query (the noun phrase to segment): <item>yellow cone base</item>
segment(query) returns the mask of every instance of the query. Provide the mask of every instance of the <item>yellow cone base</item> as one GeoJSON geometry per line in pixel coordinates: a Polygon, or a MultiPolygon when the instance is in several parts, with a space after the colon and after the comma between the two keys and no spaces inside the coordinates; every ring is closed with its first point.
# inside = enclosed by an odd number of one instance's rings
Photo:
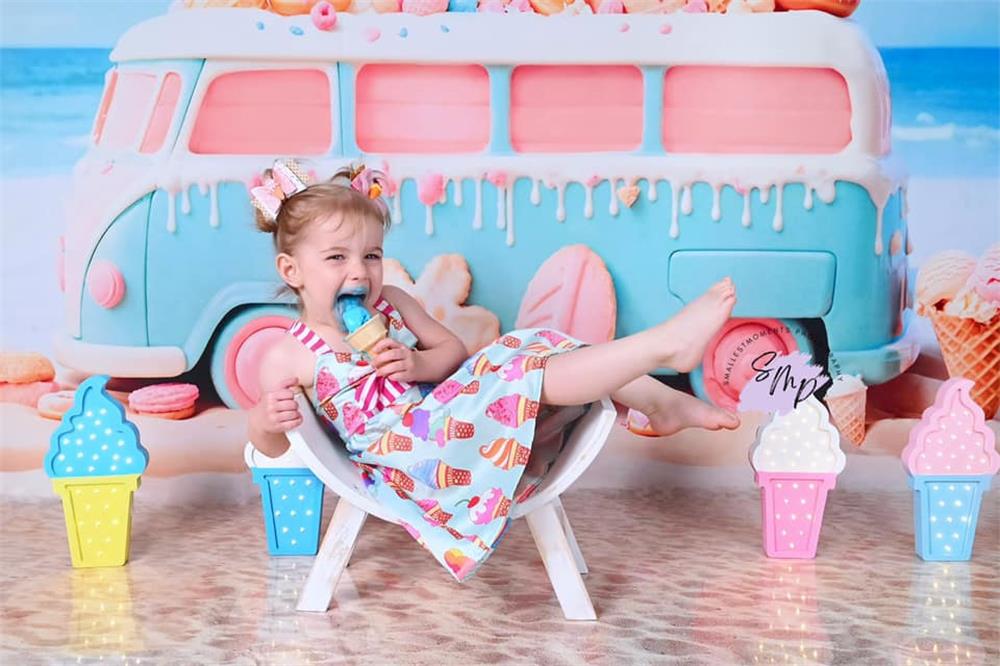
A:
{"type": "Polygon", "coordinates": [[[62,499],[72,566],[76,568],[122,566],[127,562],[129,552],[132,497],[140,482],[140,475],[118,475],[99,477],[73,477],[53,479],[53,488],[62,499]]]}

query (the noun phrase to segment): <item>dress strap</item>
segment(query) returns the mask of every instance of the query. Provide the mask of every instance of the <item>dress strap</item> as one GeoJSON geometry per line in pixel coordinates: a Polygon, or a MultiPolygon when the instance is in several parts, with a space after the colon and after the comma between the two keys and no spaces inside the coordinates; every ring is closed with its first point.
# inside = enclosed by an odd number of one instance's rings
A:
{"type": "Polygon", "coordinates": [[[399,315],[395,309],[385,298],[380,296],[375,302],[373,307],[379,312],[391,319],[398,319],[399,315]]]}
{"type": "Polygon", "coordinates": [[[311,351],[315,354],[320,355],[333,353],[333,351],[323,339],[310,328],[301,321],[297,320],[289,326],[288,332],[292,335],[311,351]]]}

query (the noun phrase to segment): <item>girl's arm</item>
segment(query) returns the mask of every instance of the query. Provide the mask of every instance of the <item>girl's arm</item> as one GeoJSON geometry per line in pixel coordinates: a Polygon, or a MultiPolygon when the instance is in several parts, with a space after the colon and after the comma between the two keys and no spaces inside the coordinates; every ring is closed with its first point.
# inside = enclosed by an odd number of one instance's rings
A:
{"type": "Polygon", "coordinates": [[[305,367],[306,361],[301,352],[306,350],[293,348],[288,342],[294,342],[290,337],[278,342],[265,352],[261,360],[259,380],[262,398],[249,412],[248,419],[249,439],[260,452],[269,457],[277,457],[285,453],[290,445],[284,433],[299,426],[303,422],[295,398],[305,385],[311,384],[311,367],[305,367]]]}
{"type": "MultiPolygon", "coordinates": [[[[406,352],[396,349],[397,343],[389,339],[380,342],[372,351],[375,356],[385,349],[392,356],[403,355],[404,359],[393,358],[385,367],[387,375],[392,376],[394,367],[392,363],[411,363],[412,365],[399,379],[412,382],[440,382],[454,372],[469,357],[463,342],[446,327],[430,316],[416,300],[404,291],[394,286],[384,286],[382,293],[400,313],[409,328],[418,339],[418,350],[413,352],[409,360],[405,360],[406,352]]],[[[376,364],[380,369],[385,362],[376,364]]]]}

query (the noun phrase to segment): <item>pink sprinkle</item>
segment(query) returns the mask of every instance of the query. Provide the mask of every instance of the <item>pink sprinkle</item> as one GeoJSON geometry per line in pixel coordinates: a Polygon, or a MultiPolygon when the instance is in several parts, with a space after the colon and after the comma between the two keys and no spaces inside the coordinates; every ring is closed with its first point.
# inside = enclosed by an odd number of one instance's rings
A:
{"type": "Polygon", "coordinates": [[[672,27],[670,23],[665,23],[660,27],[659,32],[660,34],[665,35],[672,33],[672,27]]]}
{"type": "Polygon", "coordinates": [[[365,40],[369,42],[374,42],[378,40],[381,36],[381,31],[377,28],[372,27],[365,30],[364,35],[365,40]]]}
{"type": "Polygon", "coordinates": [[[504,171],[490,171],[486,175],[487,180],[496,187],[501,188],[505,186],[507,181],[507,173],[504,171]]]}
{"type": "Polygon", "coordinates": [[[103,175],[107,175],[113,170],[114,166],[114,161],[108,161],[105,165],[100,172],[102,176],[103,175]]]}
{"type": "Polygon", "coordinates": [[[629,31],[630,27],[629,23],[624,23],[619,26],[619,31],[623,33],[629,31]]]}
{"type": "Polygon", "coordinates": [[[331,3],[326,0],[321,0],[311,8],[310,15],[314,25],[317,29],[324,31],[329,31],[335,28],[337,21],[337,15],[336,10],[331,3]]]}
{"type": "Polygon", "coordinates": [[[594,187],[598,185],[598,184],[604,179],[597,175],[593,175],[584,183],[590,187],[594,187]]]}

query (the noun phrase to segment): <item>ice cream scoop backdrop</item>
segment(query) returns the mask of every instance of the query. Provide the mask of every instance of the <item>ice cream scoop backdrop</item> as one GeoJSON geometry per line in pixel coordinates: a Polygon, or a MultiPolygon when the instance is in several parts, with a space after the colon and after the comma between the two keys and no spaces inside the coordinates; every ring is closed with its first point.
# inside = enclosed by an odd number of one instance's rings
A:
{"type": "MultiPolygon", "coordinates": [[[[899,473],[896,459],[915,423],[949,373],[967,375],[994,431],[1000,361],[997,349],[997,250],[1000,239],[998,58],[995,7],[982,7],[987,18],[940,21],[934,3],[913,2],[909,33],[899,36],[891,3],[868,0],[852,17],[880,50],[871,62],[884,62],[892,92],[892,136],[892,153],[910,170],[866,191],[804,165],[788,186],[737,182],[693,161],[690,178],[669,177],[651,185],[643,174],[607,164],[591,170],[537,159],[540,170],[495,167],[475,175],[459,162],[411,160],[390,164],[389,198],[397,224],[387,236],[386,282],[407,289],[436,317],[456,330],[470,350],[478,349],[517,324],[560,327],[596,343],[661,319],[693,289],[669,273],[699,274],[711,260],[739,273],[740,264],[710,256],[721,231],[799,242],[803,220],[831,208],[863,202],[875,238],[863,236],[888,306],[851,327],[862,339],[880,326],[920,343],[922,355],[889,345],[897,369],[877,378],[850,353],[821,359],[837,380],[826,402],[850,460],[836,487],[878,484],[899,473]],[[692,243],[689,255],[667,269],[648,265],[649,252],[665,252],[667,243],[692,243]],[[523,205],[545,211],[544,224],[567,229],[559,243],[544,244],[540,225],[523,218],[523,205]],[[655,214],[662,233],[628,241],[640,221],[655,214]],[[458,232],[481,237],[482,250],[462,251],[449,241],[458,232]]],[[[85,286],[65,258],[81,251],[66,234],[71,171],[100,131],[121,132],[123,119],[102,100],[106,84],[124,94],[141,94],[143,81],[130,79],[127,68],[108,84],[109,49],[131,25],[168,11],[164,2],[131,4],[90,33],[99,48],[66,48],[61,36],[31,29],[4,31],[2,229],[2,351],[35,351],[51,361],[60,357],[53,339],[76,327],[67,298],[93,322],[136,306],[137,298],[158,298],[158,287],[137,288],[130,260],[97,256],[85,286]]],[[[229,318],[227,328],[213,331],[253,354],[229,357],[224,353],[161,377],[129,376],[130,356],[108,364],[108,394],[126,404],[150,454],[140,501],[194,502],[205,498],[246,499],[258,496],[243,462],[244,416],[224,405],[250,404],[255,399],[250,358],[282,331],[288,308],[229,318]]],[[[73,387],[103,364],[96,346],[88,352],[85,372],[30,357],[6,358],[0,380],[0,493],[50,498],[50,485],[41,470],[50,435],[73,399],[57,390],[73,387]]],[[[747,484],[747,452],[763,415],[745,412],[743,426],[731,434],[690,430],[668,438],[641,438],[619,428],[582,483],[594,485],[747,484]]],[[[149,224],[149,234],[163,237],[161,250],[178,234],[227,233],[226,206],[249,206],[244,183],[207,184],[206,176],[181,171],[175,192],[151,197],[148,209],[167,222],[149,224]]],[[[334,3],[339,14],[263,15],[249,29],[297,45],[364,27],[334,3]]],[[[75,209],[129,194],[124,161],[94,159],[77,168],[78,183],[98,183],[75,194],[75,209]]],[[[415,9],[378,35],[368,31],[357,49],[425,48],[434,39],[460,36],[462,23],[434,25],[435,35],[422,34],[415,9]]],[[[203,295],[177,293],[147,329],[112,327],[114,345],[149,347],[202,303],[203,295]]],[[[780,281],[790,291],[822,280],[824,261],[811,255],[774,273],[744,270],[743,308],[761,298],[760,280],[780,281]]],[[[617,124],[595,113],[576,127],[588,141],[620,141],[610,129],[627,126],[630,79],[611,67],[600,83],[624,99],[617,124]]],[[[699,141],[739,142],[746,126],[703,127],[669,105],[664,111],[690,132],[658,138],[680,150],[699,141]]],[[[776,332],[759,323],[752,329],[728,328],[734,354],[743,335],[768,338],[776,350],[790,351],[816,332],[807,325],[799,329],[778,316],[776,332]]],[[[352,72],[361,95],[392,83],[412,118],[424,89],[403,87],[403,71],[352,72]]],[[[723,389],[726,358],[718,354],[690,381],[698,393],[724,404],[739,394],[723,389]]],[[[164,285],[203,281],[189,255],[166,253],[152,278],[164,285]]],[[[353,130],[371,154],[390,138],[378,121],[393,109],[372,109],[353,130]]],[[[513,146],[498,146],[484,124],[491,152],[521,150],[549,139],[514,117],[513,146]]],[[[652,32],[671,50],[700,16],[676,16],[652,32]]],[[[3,8],[9,25],[40,25],[55,7],[3,8]]],[[[617,22],[607,52],[624,54],[647,38],[621,28],[617,22]]],[[[191,96],[181,64],[180,79],[162,78],[162,103],[191,96]]],[[[508,83],[522,94],[536,94],[548,85],[540,68],[508,83]]],[[[270,271],[268,240],[262,236],[240,263],[270,271]]],[[[449,91],[499,83],[468,72],[448,84],[449,91]]],[[[119,54],[130,58],[157,46],[136,32],[119,54]]],[[[772,3],[704,3],[707,10],[757,11],[772,3]]],[[[712,90],[679,75],[656,86],[695,85],[705,104],[714,101],[712,90]]],[[[340,164],[320,161],[313,166],[322,178],[340,164]]],[[[756,16],[716,17],[745,22],[751,32],[756,16]]],[[[648,11],[628,3],[602,11],[648,11]]],[[[548,12],[548,4],[525,3],[525,11],[548,12]]],[[[563,86],[564,95],[581,95],[586,86],[563,86]]],[[[483,137],[454,135],[450,140],[475,142],[483,137]]],[[[257,172],[270,165],[264,157],[253,164],[257,172]]],[[[802,350],[823,356],[822,344],[802,350]]],[[[840,225],[836,235],[861,233],[840,225]]],[[[817,84],[816,95],[836,92],[817,84]]],[[[187,49],[181,36],[170,47],[187,49]]],[[[819,14],[807,21],[835,20],[819,14]]]]}

